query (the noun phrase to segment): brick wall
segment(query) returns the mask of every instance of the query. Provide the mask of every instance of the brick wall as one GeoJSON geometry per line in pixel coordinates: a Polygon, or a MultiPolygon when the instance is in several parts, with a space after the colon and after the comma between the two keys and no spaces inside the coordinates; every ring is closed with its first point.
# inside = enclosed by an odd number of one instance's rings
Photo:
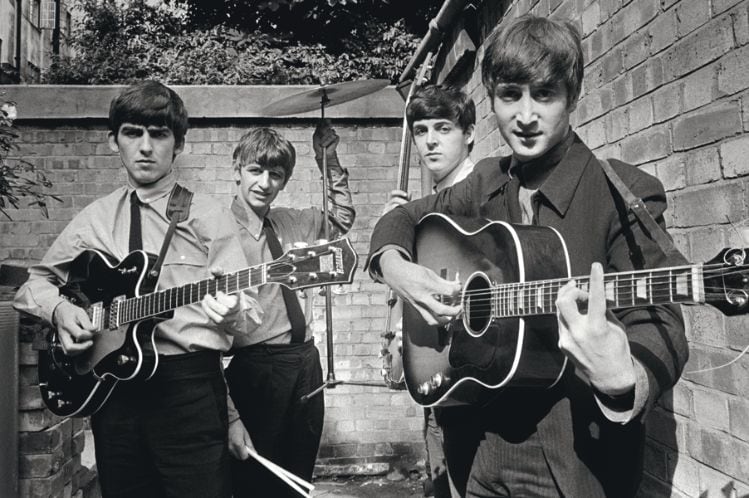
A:
{"type": "MultiPolygon", "coordinates": [[[[401,99],[392,89],[326,110],[342,140],[338,148],[341,163],[348,168],[357,220],[349,236],[361,259],[354,283],[344,287],[345,294],[333,294],[334,371],[337,379],[371,382],[383,387],[340,386],[325,391],[327,409],[317,474],[347,472],[385,472],[394,464],[409,469],[423,461],[422,414],[405,393],[384,389],[379,356],[385,319],[385,294],[383,286],[373,283],[361,270],[368,248],[370,234],[390,190],[395,188],[400,139],[401,99]]],[[[32,162],[54,182],[50,191],[62,198],[62,204],[51,202],[49,219],[43,218],[38,210],[30,208],[9,211],[13,220],[0,219],[0,262],[28,265],[39,260],[68,221],[88,203],[122,185],[126,178],[117,156],[106,146],[106,104],[118,88],[44,87],[2,87],[19,106],[20,155],[32,162]]],[[[280,205],[322,205],[321,178],[314,161],[310,140],[317,113],[287,118],[274,118],[257,114],[261,105],[297,91],[301,88],[177,88],[193,117],[185,151],[176,161],[180,181],[194,191],[206,193],[228,204],[234,192],[230,156],[234,144],[247,129],[259,125],[276,127],[295,144],[298,158],[293,178],[276,202],[280,205]]],[[[90,465],[91,446],[84,447],[82,420],[62,420],[43,409],[37,388],[35,343],[44,335],[38,323],[22,321],[20,375],[21,444],[20,457],[21,488],[25,496],[91,496],[91,475],[80,462],[90,465]]],[[[327,362],[325,338],[324,298],[317,298],[315,333],[325,373],[327,362]]],[[[421,186],[418,166],[412,169],[410,185],[415,192],[421,186]]]]}
{"type": "MultiPolygon", "coordinates": [[[[575,130],[599,156],[620,158],[660,177],[666,188],[670,204],[666,220],[679,248],[692,262],[710,261],[722,247],[749,245],[739,234],[749,214],[749,176],[749,1],[737,0],[486,0],[478,6],[476,31],[481,38],[500,20],[513,18],[526,12],[571,18],[581,30],[586,63],[583,93],[573,119],[575,130]]],[[[684,307],[691,356],[682,379],[648,419],[649,440],[645,455],[646,475],[640,494],[645,497],[669,496],[690,497],[721,496],[731,497],[749,495],[749,356],[744,356],[724,368],[700,373],[689,373],[734,361],[749,343],[749,323],[745,317],[726,318],[711,307],[684,307]]],[[[475,159],[507,151],[500,138],[480,78],[481,47],[467,88],[477,104],[477,143],[473,153],[475,159]]]]}

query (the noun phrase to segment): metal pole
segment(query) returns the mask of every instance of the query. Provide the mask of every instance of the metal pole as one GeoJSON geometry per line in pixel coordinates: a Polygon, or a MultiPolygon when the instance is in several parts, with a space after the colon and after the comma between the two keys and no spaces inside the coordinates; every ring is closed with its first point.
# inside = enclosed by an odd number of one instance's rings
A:
{"type": "MultiPolygon", "coordinates": [[[[330,286],[325,286],[325,303],[326,325],[327,368],[327,380],[331,387],[335,386],[334,359],[333,346],[332,301],[331,290],[330,286]]],[[[326,240],[330,240],[329,214],[328,203],[328,179],[327,156],[327,146],[323,146],[322,170],[323,182],[322,186],[323,194],[323,213],[324,235],[326,240]]],[[[325,120],[325,104],[329,101],[324,90],[321,100],[321,119],[325,120]]]]}

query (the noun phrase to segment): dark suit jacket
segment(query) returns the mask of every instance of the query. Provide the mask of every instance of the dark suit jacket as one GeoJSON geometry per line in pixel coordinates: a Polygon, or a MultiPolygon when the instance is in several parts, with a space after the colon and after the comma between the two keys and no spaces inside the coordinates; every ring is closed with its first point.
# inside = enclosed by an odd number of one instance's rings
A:
{"type": "MultiPolygon", "coordinates": [[[[569,497],[628,496],[633,494],[640,479],[644,429],[641,417],[625,425],[608,422],[597,406],[589,386],[570,369],[557,387],[549,391],[514,389],[501,393],[493,404],[483,409],[487,423],[484,429],[495,431],[510,439],[521,439],[530,431],[537,431],[551,470],[564,495],[569,497]]],[[[556,228],[565,239],[569,252],[573,275],[588,275],[592,262],[601,262],[606,272],[682,264],[683,260],[669,262],[633,216],[628,214],[619,195],[610,184],[592,152],[576,136],[566,155],[550,174],[534,198],[535,223],[556,228]]],[[[414,227],[423,215],[433,212],[521,223],[518,199],[518,181],[507,174],[511,158],[487,158],[477,164],[472,175],[453,187],[395,209],[381,218],[372,235],[369,267],[376,275],[378,259],[371,260],[385,245],[398,245],[410,254],[414,243],[414,227]]],[[[649,396],[644,413],[648,411],[663,392],[676,383],[689,354],[679,306],[652,306],[617,312],[617,316],[625,326],[633,355],[644,367],[648,377],[649,396]]],[[[653,217],[662,225],[666,201],[662,185],[656,178],[620,161],[612,160],[611,164],[636,196],[642,198],[653,217]]]]}

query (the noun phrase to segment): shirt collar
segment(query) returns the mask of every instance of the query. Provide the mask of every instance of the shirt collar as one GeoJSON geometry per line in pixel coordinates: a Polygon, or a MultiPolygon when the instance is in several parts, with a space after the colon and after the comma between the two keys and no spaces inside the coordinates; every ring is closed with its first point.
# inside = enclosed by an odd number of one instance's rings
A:
{"type": "Polygon", "coordinates": [[[547,177],[539,190],[551,204],[562,217],[567,211],[585,170],[590,162],[595,160],[595,156],[574,132],[572,133],[571,142],[560,162],[554,168],[547,177]]]}
{"type": "Polygon", "coordinates": [[[235,196],[232,203],[231,209],[236,219],[244,229],[245,228],[257,241],[261,235],[263,227],[263,218],[260,218],[244,200],[244,199],[239,196],[235,196]]]}
{"type": "Polygon", "coordinates": [[[448,175],[438,182],[433,185],[433,190],[435,193],[440,191],[447,187],[455,184],[464,179],[469,174],[473,168],[474,164],[470,157],[466,157],[462,162],[451,171],[448,175]]]}
{"type": "Polygon", "coordinates": [[[515,156],[512,157],[508,173],[511,178],[516,177],[520,180],[521,184],[525,187],[523,179],[523,171],[528,171],[533,170],[535,174],[539,175],[543,179],[542,184],[545,183],[546,179],[565,156],[573,142],[575,134],[569,129],[566,137],[540,157],[524,162],[519,162],[515,156]]]}
{"type": "Polygon", "coordinates": [[[176,182],[176,176],[173,169],[168,172],[169,173],[155,182],[150,184],[136,187],[128,180],[127,190],[128,196],[135,190],[140,201],[145,204],[149,204],[170,194],[176,182]]]}
{"type": "MultiPolygon", "coordinates": [[[[538,190],[544,195],[555,210],[562,216],[566,213],[584,172],[588,164],[596,158],[575,132],[571,132],[566,141],[570,142],[564,155],[551,172],[538,190]]],[[[492,198],[499,194],[513,178],[510,174],[510,170],[513,165],[513,158],[507,156],[499,159],[499,167],[492,168],[485,176],[485,184],[493,186],[486,193],[483,203],[489,202],[492,198]]],[[[517,182],[517,177],[513,180],[517,182]]]]}

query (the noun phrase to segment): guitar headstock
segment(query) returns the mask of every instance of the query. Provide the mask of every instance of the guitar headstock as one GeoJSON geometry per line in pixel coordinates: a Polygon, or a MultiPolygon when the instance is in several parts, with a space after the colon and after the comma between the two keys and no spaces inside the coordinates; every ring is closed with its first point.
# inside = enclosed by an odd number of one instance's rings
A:
{"type": "Polygon", "coordinates": [[[358,256],[347,238],[342,238],[337,240],[304,247],[299,247],[288,250],[282,256],[266,265],[266,279],[268,283],[278,283],[292,289],[299,289],[336,284],[344,284],[352,282],[358,260],[358,256]]]}
{"type": "Polygon", "coordinates": [[[716,257],[703,265],[703,276],[705,292],[705,302],[712,305],[728,316],[743,314],[749,312],[749,265],[747,259],[749,255],[749,249],[741,248],[725,248],[716,257]]]}

